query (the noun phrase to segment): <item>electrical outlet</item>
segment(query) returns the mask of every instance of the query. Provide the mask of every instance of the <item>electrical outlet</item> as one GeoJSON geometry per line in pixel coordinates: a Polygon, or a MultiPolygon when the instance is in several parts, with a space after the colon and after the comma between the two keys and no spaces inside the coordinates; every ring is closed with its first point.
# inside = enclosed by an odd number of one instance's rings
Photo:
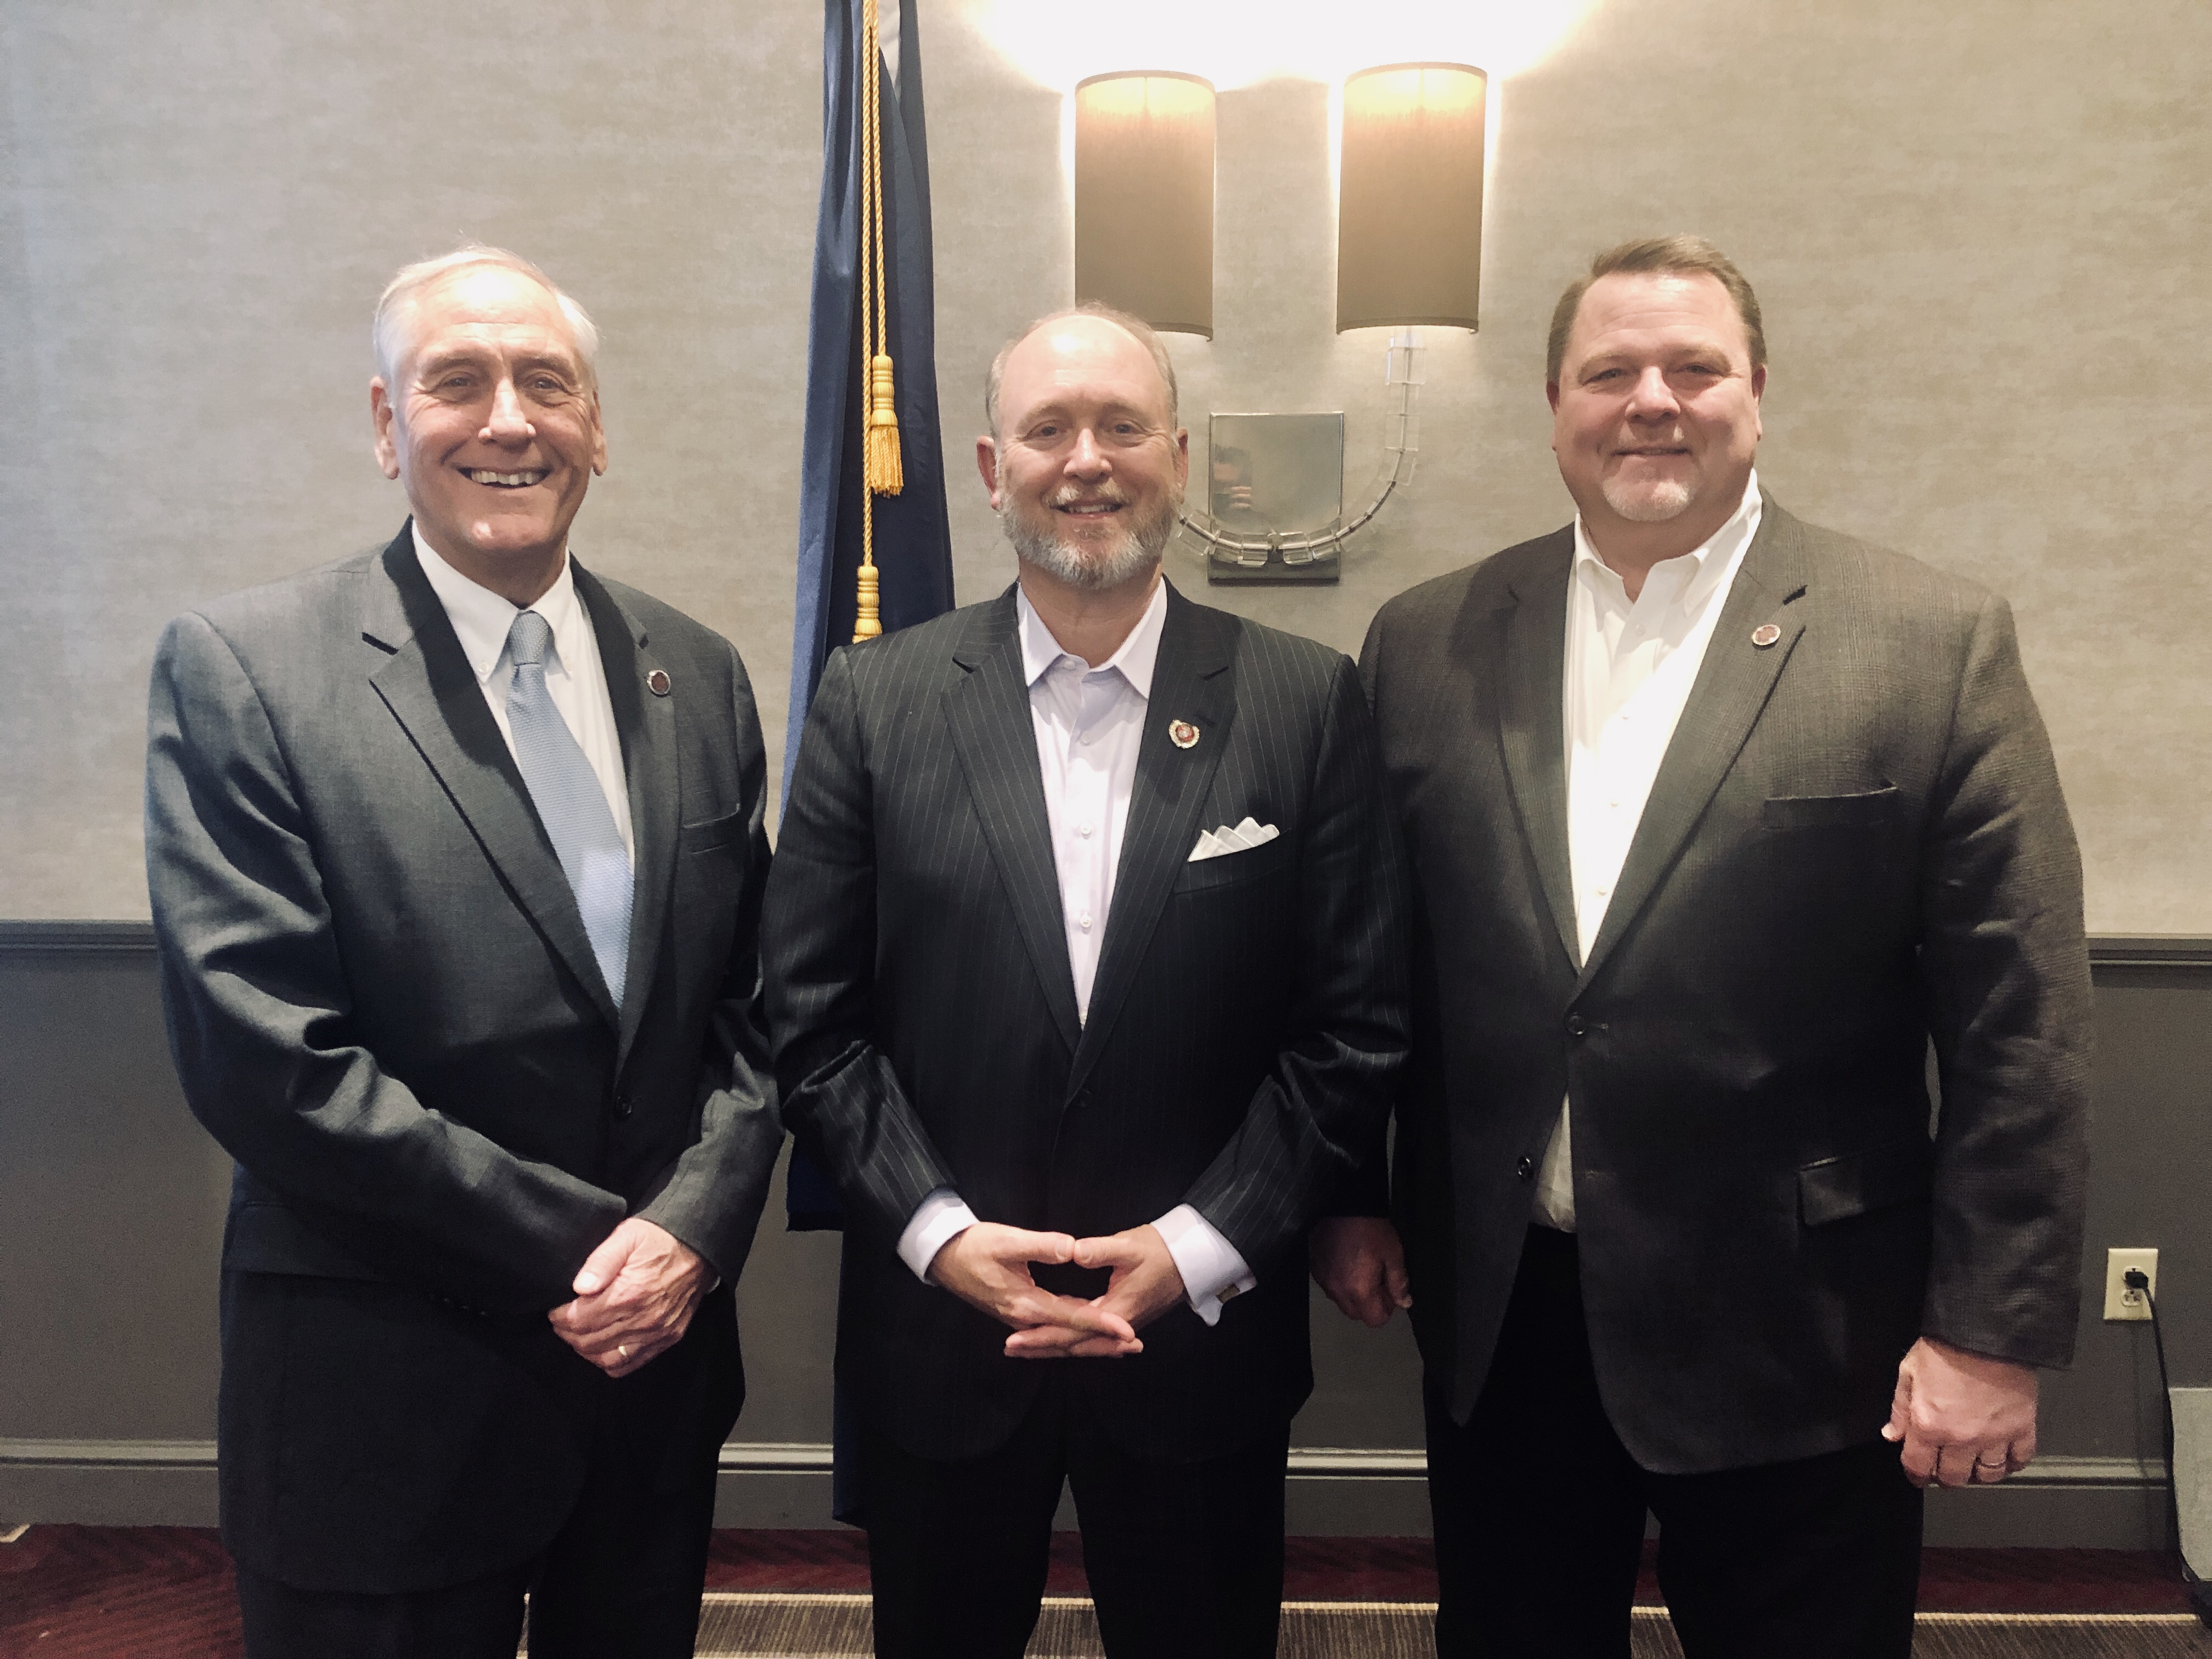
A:
{"type": "Polygon", "coordinates": [[[2108,1249],[2104,1313],[2106,1322],[2136,1322],[2151,1320],[2152,1310],[2143,1293],[2129,1288],[2123,1277],[2130,1269],[2140,1269],[2150,1280],[2150,1297],[2156,1296],[2158,1250],[2154,1248],[2108,1249]]]}

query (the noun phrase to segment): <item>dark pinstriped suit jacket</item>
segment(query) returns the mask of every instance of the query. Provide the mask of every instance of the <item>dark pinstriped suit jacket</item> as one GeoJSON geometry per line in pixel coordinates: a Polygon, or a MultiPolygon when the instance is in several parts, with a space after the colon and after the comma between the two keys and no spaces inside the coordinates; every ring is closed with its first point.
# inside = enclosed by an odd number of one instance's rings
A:
{"type": "MultiPolygon", "coordinates": [[[[770,879],[763,931],[769,1004],[787,1121],[836,1180],[849,1215],[839,1317],[839,1373],[876,1426],[916,1455],[980,1455],[1009,1435],[1042,1377],[1040,1364],[1003,1357],[1004,1328],[909,1273],[894,1243],[923,1197],[949,1184],[985,1219],[1086,1237],[1139,1225],[1188,1200],[1240,1250],[1260,1281],[1209,1329],[1181,1304],[1146,1330],[1144,1353],[1120,1363],[1068,1361],[1102,1420],[1131,1449],[1176,1461],[1220,1454],[1282,1425],[1310,1391],[1303,1236],[1358,1159],[1376,1145],[1406,1041],[1401,864],[1389,834],[1368,711],[1351,662],[1322,647],[1170,595],[1125,838],[1087,1024],[1079,1024],[1011,588],[998,599],[831,656],[807,723],[770,879]],[[1201,832],[1249,817],[1282,833],[1261,848],[1192,864],[1187,857],[1201,832]],[[1176,719],[1200,730],[1187,750],[1168,740],[1176,719]]],[[[1058,1289],[1095,1295],[1104,1274],[1040,1269],[1058,1289]]]]}
{"type": "Polygon", "coordinates": [[[2078,854],[2004,602],[1969,582],[1797,520],[1769,499],[1656,779],[1589,959],[1579,960],[1569,863],[1561,682],[1573,534],[1566,528],[1401,594],[1378,614],[1362,655],[1416,888],[1415,1054],[1395,1151],[1395,1206],[1414,1273],[1414,1317],[1431,1377],[1463,1421],[1484,1382],[1531,1213],[1535,1171],[1570,1088],[1581,1273],[1597,1375],[1613,1425],[1645,1468],[1676,1474],[1779,1462],[1869,1443],[1887,1415],[1898,1361],[1920,1333],[2026,1364],[2063,1364],[2073,1348],[2081,1237],[2089,1015],[2078,854]],[[1924,1063],[1931,1038],[1943,1080],[1940,1131],[1931,1139],[1924,1063]]]}

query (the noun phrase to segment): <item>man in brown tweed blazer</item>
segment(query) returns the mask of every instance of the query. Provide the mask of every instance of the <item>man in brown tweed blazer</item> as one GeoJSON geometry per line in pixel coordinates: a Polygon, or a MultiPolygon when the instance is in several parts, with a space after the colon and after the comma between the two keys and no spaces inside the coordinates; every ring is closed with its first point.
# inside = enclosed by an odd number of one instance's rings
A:
{"type": "Polygon", "coordinates": [[[1925,1485],[1999,1481],[2034,1455],[2036,1369],[2069,1360],[2079,1295],[2089,1001],[2076,848],[2004,602],[1969,582],[1797,520],[1759,489],[1753,466],[1766,369],[1761,319],[1748,283],[1716,248],[1686,236],[1615,248],[1561,299],[1547,362],[1556,451],[1577,522],[1403,594],[1377,616],[1362,659],[1416,886],[1415,1050],[1388,1201],[1316,1234],[1316,1273],[1345,1310],[1377,1324],[1409,1299],[1425,1363],[1443,1653],[1624,1656],[1646,1510],[1661,1522],[1661,1583],[1689,1655],[1907,1655],[1925,1485]]]}

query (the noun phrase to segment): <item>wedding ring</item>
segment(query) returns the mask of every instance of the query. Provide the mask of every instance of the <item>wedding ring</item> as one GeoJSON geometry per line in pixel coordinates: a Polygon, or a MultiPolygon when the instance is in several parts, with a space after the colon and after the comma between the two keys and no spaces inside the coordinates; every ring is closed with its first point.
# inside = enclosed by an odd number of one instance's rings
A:
{"type": "Polygon", "coordinates": [[[626,1345],[618,1345],[617,1351],[618,1356],[626,1360],[629,1356],[626,1345]]]}

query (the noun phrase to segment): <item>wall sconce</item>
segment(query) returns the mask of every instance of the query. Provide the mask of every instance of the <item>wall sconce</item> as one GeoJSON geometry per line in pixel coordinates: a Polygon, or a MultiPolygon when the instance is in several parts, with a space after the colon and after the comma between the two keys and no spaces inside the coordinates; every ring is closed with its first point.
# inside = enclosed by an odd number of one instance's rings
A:
{"type": "Polygon", "coordinates": [[[1161,331],[1212,336],[1212,259],[1216,94],[1211,82],[1194,76],[1161,71],[1131,71],[1091,76],[1075,88],[1074,291],[1078,301],[1096,300],[1129,312],[1161,331]]]}
{"type": "Polygon", "coordinates": [[[1396,327],[1385,357],[1384,461],[1372,499],[1349,514],[1341,506],[1323,523],[1267,484],[1271,475],[1287,479],[1312,466],[1320,421],[1334,421],[1338,438],[1334,474],[1341,477],[1341,416],[1216,416],[1208,451],[1213,485],[1204,508],[1183,510],[1181,524],[1205,546],[1210,583],[1324,583],[1337,580],[1343,543],[1376,516],[1397,488],[1411,481],[1418,453],[1416,388],[1420,382],[1413,325],[1477,327],[1486,80],[1480,69],[1450,64],[1408,64],[1368,69],[1348,77],[1343,90],[1340,162],[1338,332],[1368,325],[1396,327]]]}
{"type": "Polygon", "coordinates": [[[1414,64],[1369,69],[1347,78],[1343,91],[1340,143],[1337,329],[1424,325],[1477,328],[1478,319],[1486,78],[1481,70],[1459,64],[1414,64]]]}

